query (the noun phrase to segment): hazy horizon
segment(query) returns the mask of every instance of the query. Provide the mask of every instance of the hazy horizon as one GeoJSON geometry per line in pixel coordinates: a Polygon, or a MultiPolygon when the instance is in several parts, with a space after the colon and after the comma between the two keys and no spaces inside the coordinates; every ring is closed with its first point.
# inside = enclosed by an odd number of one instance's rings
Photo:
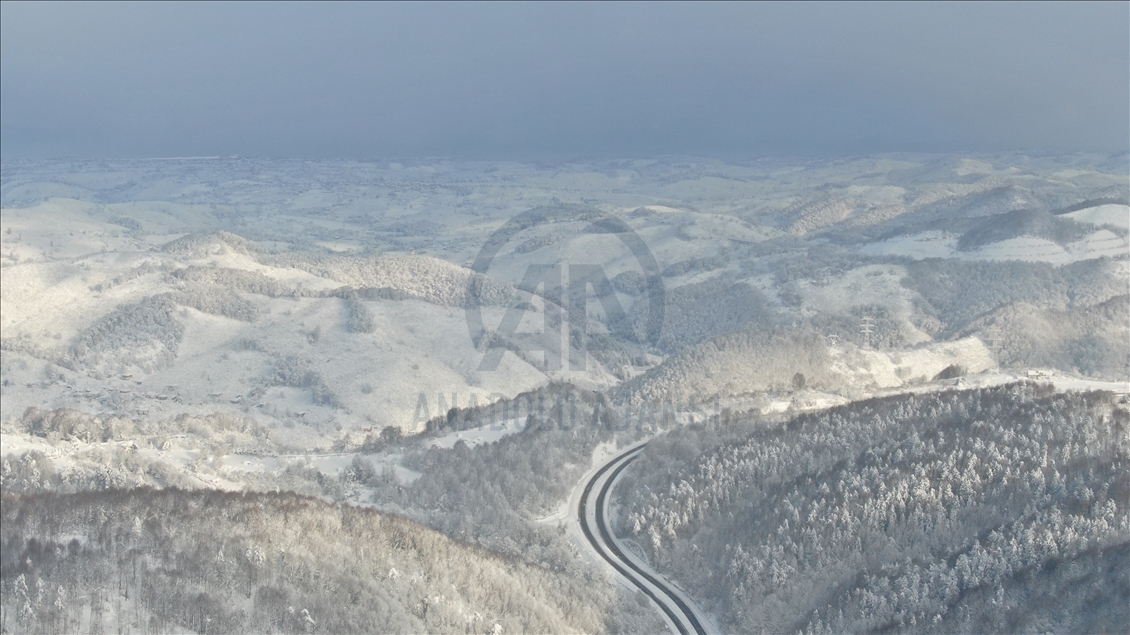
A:
{"type": "Polygon", "coordinates": [[[821,156],[899,152],[1126,152],[1130,135],[1130,9],[1125,4],[915,5],[667,5],[468,5],[239,5],[3,4],[0,147],[4,160],[74,157],[128,158],[213,155],[313,158],[437,157],[551,161],[582,157],[685,155],[742,158],[768,155],[821,156]]]}

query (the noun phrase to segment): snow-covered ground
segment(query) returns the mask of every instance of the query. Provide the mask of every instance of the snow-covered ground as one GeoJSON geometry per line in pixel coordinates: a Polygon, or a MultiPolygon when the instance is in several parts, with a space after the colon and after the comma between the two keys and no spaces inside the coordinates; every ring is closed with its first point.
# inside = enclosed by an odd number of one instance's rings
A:
{"type": "Polygon", "coordinates": [[[1082,222],[1097,225],[1111,225],[1125,229],[1130,229],[1130,206],[1124,205],[1110,204],[1087,208],[1064,214],[1063,217],[1082,222]]]}
{"type": "Polygon", "coordinates": [[[481,427],[454,432],[430,439],[425,443],[429,447],[436,447],[446,449],[450,449],[460,442],[464,443],[469,447],[474,447],[481,444],[489,444],[497,441],[509,435],[522,431],[525,427],[525,419],[515,418],[481,427]]]}
{"type": "Polygon", "coordinates": [[[980,260],[1043,262],[1055,265],[1061,265],[1104,257],[1123,257],[1130,253],[1130,244],[1126,237],[1117,235],[1108,229],[1099,229],[1082,239],[1063,246],[1046,239],[1029,236],[1016,237],[990,244],[974,250],[962,251],[957,248],[959,236],[939,231],[932,231],[892,238],[884,241],[867,245],[859,250],[866,255],[889,255],[909,257],[915,259],[938,258],[950,258],[975,261],[980,260]]]}
{"type": "MultiPolygon", "coordinates": [[[[912,321],[921,299],[903,283],[906,267],[868,263],[796,281],[799,306],[786,305],[773,263],[780,249],[807,249],[810,232],[841,227],[847,232],[921,209],[951,209],[976,217],[1034,205],[1109,198],[1125,186],[1125,173],[1104,157],[940,157],[903,155],[802,163],[766,160],[741,164],[687,157],[578,162],[552,166],[503,162],[389,162],[257,160],[234,158],[117,161],[3,162],[0,196],[0,338],[3,342],[0,420],[12,423],[28,408],[65,408],[152,423],[222,412],[256,420],[287,451],[314,455],[317,469],[338,474],[353,455],[333,455],[334,446],[357,447],[367,435],[392,425],[411,433],[452,406],[489,403],[560,380],[602,391],[663,361],[654,349],[637,350],[608,369],[591,357],[584,371],[545,369],[540,354],[504,354],[497,371],[481,371],[461,304],[437,300],[450,280],[462,278],[487,238],[512,216],[541,205],[579,204],[618,216],[640,237],[661,268],[709,258],[714,263],[665,278],[667,289],[719,279],[747,282],[763,292],[786,325],[822,314],[844,316],[860,305],[880,305],[901,322],[907,344],[902,352],[833,347],[834,370],[855,385],[855,394],[737,395],[727,407],[747,405],[769,411],[826,407],[862,393],[918,389],[946,365],[958,363],[979,378],[996,371],[990,353],[978,339],[937,342],[912,321]],[[186,288],[175,275],[190,269],[246,275],[275,288],[271,293],[231,288],[258,313],[250,322],[179,305],[170,315],[181,332],[172,361],[141,368],[118,349],[96,367],[74,362],[74,347],[96,323],[126,306],[186,288]],[[367,285],[419,292],[417,296],[360,299],[372,322],[372,332],[353,332],[347,290],[367,285]],[[341,264],[344,257],[412,259],[412,274],[398,277],[362,264],[341,264]],[[170,242],[220,230],[242,238],[202,240],[194,249],[165,250],[170,242]],[[301,363],[302,380],[286,386],[275,377],[279,363],[291,357],[301,363]]],[[[857,247],[861,255],[1043,262],[1059,265],[1103,257],[1116,259],[1115,275],[1126,278],[1130,207],[1108,203],[1062,215],[1088,228],[1088,236],[1064,246],[1025,235],[960,252],[957,235],[940,226],[857,247]]],[[[530,227],[499,251],[487,274],[501,283],[517,284],[532,264],[601,264],[609,277],[642,268],[620,237],[586,232],[587,220],[530,227]]],[[[447,434],[432,441],[440,447],[491,442],[518,430],[514,421],[486,429],[447,434]]],[[[223,463],[228,470],[278,471],[284,463],[232,455],[223,463]]],[[[43,441],[4,434],[4,455],[41,447],[43,441]]],[[[546,303],[535,298],[521,328],[540,329],[546,303]]],[[[488,327],[501,323],[506,305],[482,309],[488,327]]],[[[410,479],[414,476],[389,457],[374,457],[410,479]]],[[[622,292],[617,297],[629,312],[638,298],[622,292]]],[[[589,302],[590,320],[604,321],[603,309],[589,302]]],[[[134,345],[126,338],[106,340],[122,350],[134,345]]],[[[187,465],[196,455],[165,458],[187,465]]]]}

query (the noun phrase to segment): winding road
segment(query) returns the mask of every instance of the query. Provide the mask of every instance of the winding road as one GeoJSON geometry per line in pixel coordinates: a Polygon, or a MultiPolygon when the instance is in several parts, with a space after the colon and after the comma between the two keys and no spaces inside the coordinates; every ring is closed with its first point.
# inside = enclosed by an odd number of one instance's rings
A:
{"type": "Polygon", "coordinates": [[[705,635],[712,626],[702,611],[677,588],[633,554],[622,548],[608,526],[607,519],[608,495],[618,476],[638,456],[646,444],[640,444],[616,455],[597,470],[586,482],[577,509],[579,521],[585,538],[589,544],[617,573],[647,596],[659,607],[668,623],[682,635],[698,634],[705,635]]]}

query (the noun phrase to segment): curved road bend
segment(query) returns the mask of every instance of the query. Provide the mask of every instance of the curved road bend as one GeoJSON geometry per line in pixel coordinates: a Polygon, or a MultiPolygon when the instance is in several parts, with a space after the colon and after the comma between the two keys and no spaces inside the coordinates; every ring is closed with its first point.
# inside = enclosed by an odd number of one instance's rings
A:
{"type": "Polygon", "coordinates": [[[706,635],[709,624],[703,616],[701,610],[696,611],[688,600],[660,575],[627,556],[613,538],[605,516],[608,494],[620,473],[637,457],[646,444],[642,444],[617,455],[598,470],[585,485],[578,508],[578,515],[584,536],[594,550],[620,574],[656,603],[681,635],[706,635]]]}

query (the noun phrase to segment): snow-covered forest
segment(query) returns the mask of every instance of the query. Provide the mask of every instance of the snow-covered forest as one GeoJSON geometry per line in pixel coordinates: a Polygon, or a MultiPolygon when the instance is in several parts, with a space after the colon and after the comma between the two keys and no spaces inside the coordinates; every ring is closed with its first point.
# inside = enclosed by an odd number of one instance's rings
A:
{"type": "Polygon", "coordinates": [[[606,628],[602,620],[616,598],[582,574],[544,568],[468,545],[399,517],[289,494],[245,494],[202,491],[134,489],[80,494],[3,494],[3,631],[28,633],[193,632],[208,633],[311,633],[443,632],[448,633],[592,632],[606,628]]]}
{"type": "Polygon", "coordinates": [[[0,635],[315,634],[899,635],[1130,634],[1130,55],[1130,3],[452,2],[0,2],[0,635]]]}
{"type": "Polygon", "coordinates": [[[1121,630],[1130,618],[1130,409],[1111,393],[1060,393],[1033,383],[992,388],[872,399],[775,423],[756,424],[753,433],[730,421],[682,429],[652,443],[620,484],[623,507],[621,529],[655,563],[720,615],[723,630],[738,632],[1092,632],[1121,630]]]}
{"type": "Polygon", "coordinates": [[[1127,589],[1126,381],[1130,378],[1130,202],[1125,157],[1012,155],[871,156],[840,160],[728,162],[682,157],[537,164],[443,160],[402,163],[209,158],[166,161],[4,161],[0,186],[0,487],[4,495],[2,628],[10,632],[661,632],[667,622],[654,601],[612,574],[577,519],[587,480],[621,453],[648,446],[621,477],[609,515],[628,549],[692,595],[709,627],[727,632],[1125,630],[1127,589]],[[572,281],[572,265],[603,274],[572,281]]]}
{"type": "Polygon", "coordinates": [[[509,406],[515,414],[526,412],[521,431],[494,443],[438,448],[432,440],[459,430],[477,431],[472,424],[484,413],[467,408],[435,420],[428,434],[405,439],[389,432],[365,442],[382,450],[408,452],[402,462],[420,475],[406,485],[391,466],[375,464],[358,451],[336,477],[329,477],[297,457],[275,472],[233,471],[224,467],[225,446],[240,448],[241,456],[279,456],[269,434],[251,420],[232,417],[181,418],[175,426],[152,430],[127,419],[98,420],[74,411],[30,411],[20,422],[30,432],[61,441],[95,443],[87,454],[74,453],[60,470],[41,451],[6,457],[0,477],[5,493],[3,607],[12,632],[48,632],[75,627],[83,632],[163,632],[181,628],[201,632],[490,632],[496,623],[507,632],[652,632],[663,628],[647,604],[607,583],[581,559],[560,525],[537,520],[555,510],[586,467],[596,444],[614,439],[612,414],[603,395],[565,385],[539,390],[509,406]],[[485,599],[490,587],[467,589],[496,574],[498,601],[485,599]],[[188,450],[200,457],[181,469],[167,456],[188,450]],[[242,494],[216,492],[212,487],[243,488],[242,494]],[[389,509],[394,515],[341,503],[389,509]],[[346,591],[350,606],[338,606],[346,591]]]}

